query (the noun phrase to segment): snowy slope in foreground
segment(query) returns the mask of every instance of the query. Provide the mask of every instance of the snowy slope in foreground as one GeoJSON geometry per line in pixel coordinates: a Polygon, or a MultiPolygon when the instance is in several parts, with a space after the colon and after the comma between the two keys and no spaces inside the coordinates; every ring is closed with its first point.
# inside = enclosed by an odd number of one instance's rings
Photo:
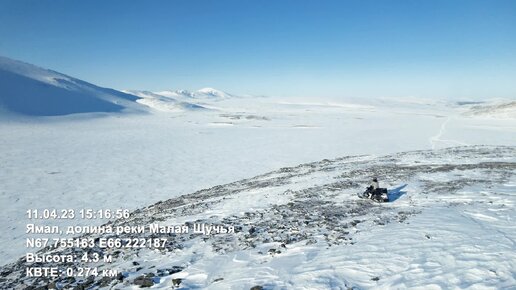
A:
{"type": "MultiPolygon", "coordinates": [[[[114,262],[109,264],[73,262],[74,266],[84,266],[117,269],[121,274],[117,277],[95,277],[91,279],[51,279],[60,286],[82,285],[88,287],[110,289],[135,289],[144,284],[158,288],[249,289],[254,286],[261,286],[265,289],[351,289],[373,288],[380,289],[449,289],[453,288],[494,289],[516,287],[516,224],[516,147],[468,146],[428,151],[413,151],[380,157],[368,156],[353,156],[299,165],[160,202],[132,213],[128,219],[114,221],[114,226],[128,226],[156,224],[163,226],[190,225],[200,223],[235,227],[235,233],[202,235],[190,232],[185,234],[120,234],[118,238],[146,237],[167,238],[166,247],[159,249],[103,249],[96,247],[89,252],[114,255],[114,262]],[[381,204],[359,199],[355,196],[373,176],[378,176],[381,182],[390,189],[390,195],[394,202],[381,204]]],[[[15,263],[2,267],[0,285],[9,288],[22,284],[36,286],[50,283],[49,279],[24,278],[26,263],[23,258],[15,263]]],[[[76,249],[45,249],[44,252],[81,255],[84,250],[76,249]]],[[[90,236],[94,238],[116,236],[105,234],[90,236]]]]}
{"type": "Polygon", "coordinates": [[[78,113],[103,112],[119,112],[125,110],[141,110],[139,105],[133,101],[138,100],[136,96],[105,88],[98,87],[94,85],[69,76],[29,64],[3,57],[0,57],[0,111],[17,114],[33,116],[54,116],[78,113]]]}

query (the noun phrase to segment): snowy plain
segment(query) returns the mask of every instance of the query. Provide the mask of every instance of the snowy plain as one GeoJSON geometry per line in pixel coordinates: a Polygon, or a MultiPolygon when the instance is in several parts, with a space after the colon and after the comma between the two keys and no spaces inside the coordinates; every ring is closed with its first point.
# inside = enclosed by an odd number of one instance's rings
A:
{"type": "MultiPolygon", "coordinates": [[[[194,95],[160,92],[156,95],[133,92],[144,110],[131,104],[132,112],[91,112],[63,116],[31,117],[0,113],[0,232],[0,254],[2,265],[11,262],[26,253],[25,241],[26,209],[128,208],[132,210],[215,186],[234,182],[283,168],[321,160],[360,155],[369,160],[389,154],[417,150],[437,150],[454,146],[483,145],[516,146],[516,120],[505,106],[502,118],[490,110],[479,110],[482,114],[469,114],[470,107],[443,102],[421,101],[417,99],[336,100],[320,99],[307,100],[258,97],[238,97],[205,88],[194,95]]],[[[338,245],[338,255],[321,245],[299,246],[286,254],[264,258],[242,250],[226,256],[214,253],[189,269],[162,279],[155,287],[170,287],[172,277],[182,277],[185,286],[218,289],[258,283],[281,289],[344,289],[350,285],[366,288],[405,288],[438,289],[461,288],[484,289],[516,286],[515,228],[516,180],[512,169],[508,180],[489,189],[477,187],[461,192],[460,196],[446,194],[432,197],[431,205],[426,206],[427,198],[417,201],[421,213],[411,216],[409,223],[393,223],[380,227],[367,227],[354,237],[364,245],[358,250],[347,245],[338,245]],[[485,196],[496,205],[481,203],[451,211],[440,199],[459,203],[485,196]],[[215,272],[220,263],[226,279],[219,284],[208,280],[207,271],[215,272]],[[428,243],[422,244],[421,239],[429,226],[433,227],[428,243]]],[[[391,205],[393,209],[411,210],[422,186],[415,181],[406,187],[407,194],[391,205]]],[[[269,207],[271,200],[263,196],[265,189],[246,196],[242,204],[225,204],[234,211],[255,205],[269,207]]],[[[170,264],[170,257],[150,253],[148,265],[170,264]]],[[[313,177],[313,184],[324,183],[330,177],[323,173],[313,177]]],[[[91,220],[72,220],[69,225],[91,225],[91,220]]],[[[81,82],[78,90],[90,92],[97,89],[81,82]]],[[[203,244],[192,244],[188,251],[202,251],[203,244]]],[[[342,192],[335,200],[350,199],[350,192],[342,192]]],[[[448,154],[440,162],[455,162],[455,156],[448,154]]],[[[48,225],[67,225],[67,221],[49,221],[48,225]]],[[[183,253],[184,264],[194,256],[183,253]]],[[[447,180],[447,173],[433,178],[447,180]]],[[[280,194],[275,192],[274,200],[281,202],[280,194]]],[[[68,87],[76,80],[66,78],[68,87]]],[[[101,96],[103,101],[114,98],[101,96]]],[[[474,176],[482,171],[467,173],[474,176]]]]}
{"type": "Polygon", "coordinates": [[[25,210],[31,208],[95,208],[101,207],[113,208],[122,206],[132,209],[161,200],[193,192],[200,189],[253,176],[282,167],[329,158],[351,155],[368,154],[379,155],[410,150],[439,148],[456,145],[473,144],[509,145],[515,143],[515,120],[474,119],[459,116],[452,110],[441,108],[419,110],[398,108],[358,107],[335,104],[331,105],[277,102],[267,99],[241,99],[216,103],[219,110],[206,112],[157,113],[146,115],[110,115],[92,118],[81,116],[42,118],[37,120],[5,121],[0,123],[0,145],[2,170],[0,196],[3,207],[1,214],[2,245],[10,245],[18,241],[19,247],[2,246],[0,254],[8,261],[23,253],[23,230],[25,226],[25,210]]]}

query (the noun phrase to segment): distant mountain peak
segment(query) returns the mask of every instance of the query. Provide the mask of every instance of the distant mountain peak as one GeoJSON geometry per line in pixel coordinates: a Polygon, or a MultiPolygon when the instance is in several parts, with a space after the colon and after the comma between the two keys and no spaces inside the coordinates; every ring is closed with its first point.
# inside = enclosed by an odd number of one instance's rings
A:
{"type": "Polygon", "coordinates": [[[177,90],[174,91],[174,92],[180,95],[191,97],[193,97],[194,93],[191,92],[187,90],[181,89],[177,90]]]}
{"type": "Polygon", "coordinates": [[[205,87],[194,92],[182,89],[174,90],[169,90],[154,92],[156,94],[163,96],[175,98],[181,98],[181,97],[185,98],[202,99],[219,100],[232,98],[235,96],[226,92],[209,87],[205,87]]]}
{"type": "Polygon", "coordinates": [[[199,97],[199,96],[203,96],[220,98],[227,99],[225,98],[230,98],[233,96],[223,91],[208,87],[207,87],[196,91],[194,94],[199,97]]]}

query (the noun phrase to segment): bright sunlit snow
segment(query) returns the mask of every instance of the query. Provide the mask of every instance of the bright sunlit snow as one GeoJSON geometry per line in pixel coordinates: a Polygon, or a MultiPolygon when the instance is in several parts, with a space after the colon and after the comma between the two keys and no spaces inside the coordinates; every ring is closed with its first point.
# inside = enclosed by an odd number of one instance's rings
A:
{"type": "MultiPolygon", "coordinates": [[[[516,265],[515,248],[516,191],[514,147],[495,147],[516,145],[516,122],[514,101],[500,100],[480,104],[430,101],[411,98],[358,100],[328,99],[281,99],[270,97],[240,97],[210,88],[194,92],[180,91],[153,92],[143,91],[117,91],[101,88],[64,75],[0,57],[0,103],[3,109],[0,119],[0,221],[0,255],[4,264],[14,261],[26,252],[24,244],[27,209],[62,208],[128,208],[132,210],[215,186],[241,182],[243,187],[228,194],[228,199],[194,212],[167,216],[170,222],[231,219],[248,227],[260,221],[253,215],[304,200],[309,211],[321,200],[334,202],[338,210],[358,204],[355,193],[363,190],[377,165],[382,167],[382,183],[390,189],[400,188],[405,193],[392,203],[362,205],[355,219],[360,221],[350,228],[353,242],[324,241],[325,232],[315,227],[305,229],[314,241],[300,240],[280,249],[281,239],[257,240],[253,249],[240,246],[219,251],[211,248],[214,242],[197,238],[185,242],[182,249],[162,255],[158,252],[146,251],[115,263],[130,279],[162,268],[180,266],[181,270],[154,280],[156,289],[171,287],[173,278],[181,278],[185,288],[208,287],[216,290],[258,285],[291,289],[338,289],[342,287],[447,289],[451,288],[492,289],[515,286],[516,265]],[[239,180],[256,177],[256,183],[275,175],[290,179],[287,183],[266,183],[258,188],[239,180]],[[410,174],[397,174],[402,166],[419,166],[410,174]],[[326,185],[334,182],[353,182],[352,190],[343,183],[330,190],[326,185]],[[359,155],[348,160],[327,161],[336,166],[326,168],[325,160],[359,155]],[[459,151],[441,149],[455,146],[466,146],[459,151]],[[133,260],[142,264],[142,270],[130,265],[133,260]],[[279,169],[295,166],[294,174],[279,169]],[[505,164],[501,167],[486,167],[486,163],[505,164]],[[391,222],[379,225],[375,220],[383,218],[391,222]],[[317,185],[323,189],[304,196],[317,185]],[[241,215],[250,212],[247,222],[241,215]],[[267,251],[278,248],[281,254],[267,251]],[[309,162],[316,162],[311,172],[309,162]],[[444,171],[444,166],[458,166],[444,171]],[[470,168],[463,164],[478,164],[470,168]]],[[[50,221],[48,225],[89,224],[93,221],[50,221]]],[[[271,219],[272,225],[282,219],[271,219]]]]}

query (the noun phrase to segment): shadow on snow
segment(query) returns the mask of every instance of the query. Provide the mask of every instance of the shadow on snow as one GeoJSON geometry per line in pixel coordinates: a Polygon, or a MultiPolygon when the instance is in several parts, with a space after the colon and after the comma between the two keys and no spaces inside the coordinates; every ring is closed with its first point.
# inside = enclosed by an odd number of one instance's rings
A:
{"type": "Polygon", "coordinates": [[[395,201],[407,193],[406,191],[402,191],[407,185],[408,184],[404,184],[394,189],[388,190],[388,192],[387,194],[389,202],[391,202],[395,201]]]}

